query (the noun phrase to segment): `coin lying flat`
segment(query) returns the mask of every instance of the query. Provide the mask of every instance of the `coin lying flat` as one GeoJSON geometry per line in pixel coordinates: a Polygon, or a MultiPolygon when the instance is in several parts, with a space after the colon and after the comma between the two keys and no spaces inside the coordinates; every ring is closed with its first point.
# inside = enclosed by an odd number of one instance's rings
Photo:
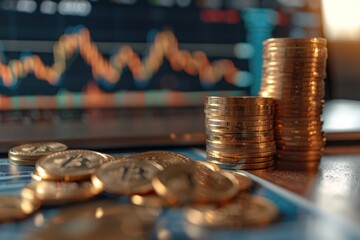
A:
{"type": "Polygon", "coordinates": [[[188,157],[184,155],[178,153],[166,151],[148,151],[146,152],[133,154],[125,157],[130,158],[132,158],[149,161],[154,162],[160,165],[164,168],[175,164],[190,163],[191,159],[188,157]]]}
{"type": "Polygon", "coordinates": [[[68,150],[48,155],[38,160],[36,164],[36,170],[38,174],[42,179],[70,181],[74,181],[85,180],[90,179],[90,177],[96,170],[99,166],[111,160],[107,156],[97,152],[88,150],[68,150]]]}
{"type": "Polygon", "coordinates": [[[40,207],[40,203],[41,202],[36,199],[32,199],[24,198],[20,196],[16,195],[1,195],[0,198],[0,223],[23,219],[35,211],[40,207]]]}
{"type": "Polygon", "coordinates": [[[45,181],[39,181],[37,182],[33,182],[24,187],[21,192],[22,196],[29,199],[37,199],[45,205],[55,205],[72,202],[81,201],[87,200],[101,193],[103,189],[95,187],[90,181],[76,182],[67,182],[45,181]]]}
{"type": "Polygon", "coordinates": [[[55,142],[42,142],[38,143],[33,143],[25,144],[14,147],[9,150],[8,155],[11,163],[23,165],[34,165],[36,161],[37,160],[42,157],[56,152],[65,151],[67,148],[67,146],[61,143],[55,142]]]}
{"type": "Polygon", "coordinates": [[[159,213],[156,209],[141,208],[127,204],[120,204],[114,201],[107,201],[103,200],[81,204],[62,209],[49,220],[46,225],[36,229],[33,232],[28,238],[32,240],[49,239],[58,240],[67,239],[71,240],[80,239],[94,240],[103,239],[111,240],[126,239],[151,239],[151,230],[155,220],[159,213]]]}
{"type": "Polygon", "coordinates": [[[166,199],[166,201],[172,204],[206,203],[214,203],[227,201],[237,194],[239,190],[237,184],[237,179],[231,174],[224,172],[215,172],[204,166],[199,165],[195,166],[193,165],[184,164],[180,165],[176,165],[168,167],[157,175],[152,181],[155,191],[161,196],[166,199]]]}
{"type": "Polygon", "coordinates": [[[163,167],[153,162],[136,159],[124,159],[106,163],[101,166],[92,177],[92,181],[97,188],[101,188],[105,191],[111,194],[118,195],[123,195],[142,194],[147,193],[153,190],[152,184],[151,183],[152,179],[159,171],[163,170],[163,167]]]}
{"type": "Polygon", "coordinates": [[[261,226],[265,226],[276,220],[278,216],[278,209],[273,203],[261,197],[246,195],[240,195],[238,198],[223,206],[219,207],[213,205],[193,206],[185,209],[185,219],[189,222],[193,224],[205,227],[230,228],[235,228],[261,226]]]}

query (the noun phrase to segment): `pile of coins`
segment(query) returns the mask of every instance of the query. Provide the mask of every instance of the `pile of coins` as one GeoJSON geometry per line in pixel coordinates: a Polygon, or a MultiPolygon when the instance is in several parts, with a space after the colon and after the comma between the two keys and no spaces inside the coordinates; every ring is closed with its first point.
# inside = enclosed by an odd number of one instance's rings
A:
{"type": "Polygon", "coordinates": [[[276,149],[274,138],[274,101],[272,98],[260,97],[228,97],[210,96],[206,98],[205,107],[205,122],[207,137],[206,143],[207,161],[214,163],[223,168],[236,169],[259,169],[271,167],[274,162],[274,157],[276,149]]]}
{"type": "MultiPolygon", "coordinates": [[[[114,156],[94,151],[76,149],[54,152],[48,149],[39,160],[35,161],[35,169],[32,175],[33,181],[23,188],[20,195],[0,195],[0,222],[19,220],[24,218],[43,206],[58,206],[66,204],[89,200],[100,195],[107,200],[93,200],[88,203],[69,207],[55,215],[48,221],[46,226],[34,230],[31,239],[44,239],[52,235],[62,239],[97,239],[103,236],[115,222],[120,227],[110,232],[125,238],[135,236],[139,238],[148,238],[151,234],[151,229],[162,209],[172,207],[183,208],[188,222],[201,227],[223,227],[262,226],[275,220],[278,215],[277,207],[269,201],[261,197],[249,195],[248,191],[252,184],[252,180],[244,173],[222,170],[215,164],[208,162],[194,160],[182,154],[164,151],[153,151],[121,156],[114,156]],[[193,216],[201,213],[207,215],[209,211],[218,211],[222,214],[221,218],[207,219],[194,221],[193,216]],[[85,226],[91,226],[87,230],[75,231],[67,231],[68,227],[80,222],[85,226]],[[129,203],[121,203],[115,199],[126,196],[129,203]],[[239,211],[230,211],[236,205],[239,211]],[[248,214],[244,215],[244,209],[250,209],[248,214]],[[130,233],[123,230],[128,228],[133,229],[130,233]]],[[[58,143],[36,143],[37,148],[43,149],[46,145],[58,143]]],[[[17,149],[23,149],[20,145],[17,149]]]]}
{"type": "Polygon", "coordinates": [[[309,170],[316,169],[320,161],[326,141],[322,127],[321,115],[324,103],[325,87],[324,79],[326,75],[325,71],[327,55],[326,40],[322,38],[294,39],[289,38],[272,38],[263,42],[263,71],[261,88],[259,94],[261,96],[272,97],[276,99],[275,103],[276,107],[275,118],[275,134],[277,149],[277,164],[280,168],[309,170]]]}

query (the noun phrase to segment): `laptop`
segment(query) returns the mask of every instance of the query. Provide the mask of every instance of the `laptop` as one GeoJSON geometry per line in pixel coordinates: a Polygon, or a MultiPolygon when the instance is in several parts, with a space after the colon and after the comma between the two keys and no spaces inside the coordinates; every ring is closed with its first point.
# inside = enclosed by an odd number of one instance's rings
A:
{"type": "Polygon", "coordinates": [[[109,149],[167,146],[184,146],[205,145],[203,102],[206,95],[256,95],[261,82],[261,41],[270,37],[307,37],[322,36],[321,24],[305,21],[310,17],[320,20],[320,5],[312,4],[311,8],[305,4],[296,5],[291,1],[159,1],[116,0],[110,1],[13,1],[5,0],[0,3],[0,152],[5,153],[12,146],[27,142],[50,141],[62,142],[74,148],[109,149]]]}

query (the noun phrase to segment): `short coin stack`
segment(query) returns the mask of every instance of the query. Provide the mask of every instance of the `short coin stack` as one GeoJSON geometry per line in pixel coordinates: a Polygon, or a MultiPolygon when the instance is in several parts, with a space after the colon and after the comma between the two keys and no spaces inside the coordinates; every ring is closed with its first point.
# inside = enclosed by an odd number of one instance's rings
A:
{"type": "Polygon", "coordinates": [[[19,165],[35,165],[36,161],[42,157],[53,153],[63,151],[69,148],[65,145],[61,143],[55,142],[40,142],[38,143],[30,143],[17,146],[10,149],[8,153],[9,159],[10,160],[12,164],[19,165]]]}
{"type": "Polygon", "coordinates": [[[208,161],[215,163],[221,167],[233,169],[259,169],[271,167],[274,162],[274,157],[276,149],[274,138],[273,122],[274,112],[274,101],[272,98],[260,97],[227,97],[209,96],[206,101],[205,106],[205,123],[207,136],[206,147],[208,161]]]}
{"type": "Polygon", "coordinates": [[[272,97],[276,99],[275,104],[276,109],[275,116],[275,134],[277,149],[277,165],[282,168],[290,169],[309,170],[316,169],[320,161],[326,141],[322,129],[321,115],[324,102],[323,98],[325,93],[324,83],[327,54],[326,40],[321,38],[296,39],[288,38],[274,38],[264,41],[263,46],[263,70],[262,83],[259,95],[261,96],[272,97]]]}

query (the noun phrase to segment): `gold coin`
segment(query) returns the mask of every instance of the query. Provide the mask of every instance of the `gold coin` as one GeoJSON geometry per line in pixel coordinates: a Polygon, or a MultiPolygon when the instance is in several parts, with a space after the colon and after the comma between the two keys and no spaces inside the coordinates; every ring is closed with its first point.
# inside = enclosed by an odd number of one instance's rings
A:
{"type": "Polygon", "coordinates": [[[216,115],[214,116],[210,114],[205,115],[205,119],[210,120],[228,121],[232,122],[233,121],[241,121],[250,122],[255,121],[253,122],[260,121],[271,121],[275,118],[274,117],[273,115],[255,116],[216,116],[216,115]]]}
{"type": "Polygon", "coordinates": [[[41,157],[44,156],[57,152],[63,151],[67,149],[67,146],[61,143],[53,142],[41,142],[39,143],[33,143],[25,144],[14,147],[9,150],[8,154],[10,161],[11,159],[14,164],[34,165],[36,161],[37,160],[41,157]]]}
{"type": "Polygon", "coordinates": [[[324,147],[326,144],[326,140],[318,141],[282,141],[278,140],[280,141],[277,141],[277,145],[280,146],[280,150],[282,146],[283,147],[295,147],[300,149],[303,148],[316,148],[320,149],[324,147]]]}
{"type": "Polygon", "coordinates": [[[207,134],[210,135],[221,136],[219,135],[226,136],[230,135],[233,136],[235,138],[247,138],[251,139],[253,137],[270,137],[274,135],[274,131],[273,130],[259,131],[244,131],[240,133],[228,133],[217,130],[218,131],[214,131],[211,129],[206,129],[207,134]]]}
{"type": "Polygon", "coordinates": [[[20,166],[18,165],[30,166],[34,166],[36,162],[36,160],[18,160],[10,159],[9,157],[9,161],[12,165],[16,165],[20,166]]]}
{"type": "Polygon", "coordinates": [[[247,158],[259,158],[272,156],[277,152],[275,151],[261,152],[257,152],[249,153],[243,152],[235,153],[237,152],[230,153],[221,151],[209,150],[207,148],[207,154],[210,156],[218,158],[236,158],[240,159],[247,158]]]}
{"type": "Polygon", "coordinates": [[[0,223],[9,222],[26,218],[29,215],[36,211],[40,206],[40,202],[36,199],[29,199],[16,195],[0,195],[0,223]]]}
{"type": "Polygon", "coordinates": [[[205,108],[204,112],[206,115],[217,116],[217,115],[222,116],[264,116],[270,116],[274,114],[274,109],[269,110],[250,111],[240,111],[228,109],[221,110],[219,109],[209,109],[205,108]]]}
{"type": "Polygon", "coordinates": [[[234,143],[227,143],[215,141],[206,140],[207,147],[208,146],[213,148],[224,149],[229,149],[227,150],[237,149],[245,151],[248,150],[254,150],[258,151],[259,150],[269,149],[274,149],[275,145],[275,143],[274,141],[263,143],[250,143],[246,142],[238,144],[234,143]]]}
{"type": "Polygon", "coordinates": [[[205,123],[209,125],[215,126],[228,127],[233,126],[246,127],[265,126],[271,126],[274,124],[274,120],[273,119],[263,120],[253,120],[249,121],[245,120],[237,120],[236,118],[232,120],[228,120],[209,118],[205,118],[205,123]]]}
{"type": "Polygon", "coordinates": [[[229,126],[225,127],[216,125],[208,124],[206,124],[206,129],[210,130],[208,131],[223,133],[241,133],[246,132],[263,131],[273,130],[273,125],[267,126],[229,126]]]}
{"type": "Polygon", "coordinates": [[[226,172],[228,172],[235,176],[238,181],[239,190],[240,192],[249,190],[253,183],[252,179],[245,173],[234,171],[223,170],[226,172]]]}
{"type": "Polygon", "coordinates": [[[102,200],[103,201],[96,201],[74,205],[61,209],[47,221],[45,225],[38,228],[34,229],[28,239],[32,240],[45,239],[59,240],[68,239],[83,239],[92,240],[105,239],[109,240],[128,239],[151,239],[151,231],[156,218],[159,214],[159,210],[152,208],[139,207],[128,204],[119,204],[119,202],[102,200]]]}
{"type": "Polygon", "coordinates": [[[274,141],[262,142],[251,142],[244,140],[246,141],[225,141],[213,140],[207,139],[206,142],[207,143],[210,145],[212,145],[226,148],[227,146],[232,147],[237,147],[252,148],[256,148],[270,146],[274,146],[275,144],[275,142],[274,141]]]}
{"type": "Polygon", "coordinates": [[[241,146],[233,145],[223,145],[225,144],[220,145],[216,145],[212,144],[213,145],[207,144],[206,147],[207,151],[214,152],[220,152],[223,154],[231,154],[242,155],[240,154],[249,155],[267,152],[276,152],[276,147],[274,143],[267,145],[259,145],[259,147],[255,147],[254,145],[254,148],[241,146]]]}
{"type": "Polygon", "coordinates": [[[274,160],[269,161],[265,162],[249,163],[228,163],[218,162],[214,160],[208,160],[215,164],[224,169],[241,170],[254,170],[268,168],[273,166],[274,164],[274,160]]]}
{"type": "Polygon", "coordinates": [[[237,180],[232,174],[221,172],[215,172],[206,167],[202,167],[186,164],[179,165],[174,165],[167,168],[156,176],[152,181],[155,191],[161,196],[166,199],[166,201],[172,204],[180,204],[180,205],[192,203],[215,203],[227,201],[233,197],[238,193],[239,189],[237,185],[237,180]]]}
{"type": "Polygon", "coordinates": [[[193,224],[205,227],[228,228],[243,228],[265,226],[276,220],[278,216],[278,209],[274,203],[260,196],[240,195],[240,196],[228,204],[221,206],[209,205],[186,207],[184,214],[186,220],[193,224]]]}
{"type": "Polygon", "coordinates": [[[302,51],[299,49],[287,49],[283,51],[276,51],[273,49],[266,49],[263,53],[264,60],[265,59],[269,61],[274,59],[278,60],[279,59],[287,59],[289,58],[298,60],[302,61],[306,60],[303,58],[318,59],[320,60],[318,61],[324,61],[328,56],[328,55],[327,51],[320,51],[316,52],[306,51],[302,51]]]}
{"type": "Polygon", "coordinates": [[[263,105],[269,104],[273,104],[273,99],[271,98],[262,97],[242,96],[229,96],[225,97],[217,96],[208,96],[206,100],[207,105],[208,104],[221,104],[230,105],[234,105],[261,104],[265,104],[263,105]]]}
{"type": "Polygon", "coordinates": [[[212,163],[200,160],[193,160],[193,163],[200,165],[200,169],[201,171],[201,167],[204,166],[208,168],[213,171],[218,172],[221,170],[217,165],[212,163]]]}
{"type": "Polygon", "coordinates": [[[328,41],[324,38],[319,38],[315,37],[317,38],[272,38],[266,39],[263,43],[264,46],[269,45],[287,45],[285,46],[292,45],[290,46],[298,45],[302,46],[305,44],[313,44],[317,46],[326,46],[327,42],[328,41]]]}
{"type": "Polygon", "coordinates": [[[121,195],[144,194],[149,192],[153,190],[151,182],[152,178],[160,171],[164,169],[162,166],[154,162],[149,161],[145,161],[138,159],[128,158],[130,159],[119,160],[107,163],[102,165],[91,178],[93,183],[97,188],[101,188],[105,191],[111,194],[117,195],[121,195]]]}
{"type": "Polygon", "coordinates": [[[265,56],[270,53],[282,53],[286,54],[285,57],[288,54],[292,55],[293,54],[299,54],[308,53],[314,55],[314,57],[317,57],[316,54],[325,54],[328,52],[326,47],[317,47],[313,48],[305,47],[280,47],[272,46],[268,46],[263,49],[263,55],[265,55],[265,56]]]}
{"type": "MultiPolygon", "coordinates": [[[[262,78],[284,78],[290,78],[294,77],[294,74],[292,73],[282,73],[275,71],[269,71],[267,70],[262,72],[262,78]]],[[[323,73],[325,72],[319,72],[313,71],[315,72],[307,72],[299,73],[295,74],[297,75],[295,79],[300,79],[313,78],[315,77],[320,79],[324,79],[326,76],[327,75],[323,73]]]]}
{"type": "Polygon", "coordinates": [[[147,152],[138,153],[127,156],[125,157],[129,158],[133,158],[154,162],[160,165],[164,168],[165,168],[172,165],[184,163],[184,164],[192,162],[191,161],[191,159],[185,155],[173,152],[165,151],[149,151],[147,152]]]}
{"type": "Polygon", "coordinates": [[[35,181],[42,181],[43,180],[39,174],[37,173],[36,168],[31,174],[31,178],[35,181]]]}
{"type": "Polygon", "coordinates": [[[102,189],[95,187],[90,181],[74,182],[45,181],[37,181],[29,184],[22,189],[21,194],[24,198],[32,199],[36,199],[40,200],[42,204],[47,205],[55,205],[73,202],[78,201],[82,201],[87,200],[101,193],[102,189]]]}
{"type": "Polygon", "coordinates": [[[174,205],[168,202],[167,202],[165,198],[162,198],[154,193],[155,194],[150,194],[152,193],[145,195],[135,195],[131,196],[131,202],[136,205],[138,206],[142,206],[156,208],[164,208],[175,207],[178,205],[174,205]]]}
{"type": "Polygon", "coordinates": [[[207,135],[207,139],[211,141],[216,141],[230,143],[235,143],[233,144],[246,142],[253,143],[260,143],[272,141],[274,140],[274,133],[268,135],[266,134],[261,136],[261,135],[255,136],[257,135],[241,134],[234,134],[218,133],[214,133],[208,132],[207,135]]]}
{"type": "Polygon", "coordinates": [[[270,111],[274,109],[274,105],[273,104],[269,105],[252,104],[242,105],[231,105],[213,104],[206,104],[204,105],[205,109],[214,110],[226,110],[243,112],[262,111],[270,111]]]}
{"type": "Polygon", "coordinates": [[[219,163],[228,164],[226,163],[235,164],[239,164],[258,163],[267,162],[273,160],[274,157],[273,156],[261,157],[256,158],[256,157],[247,158],[225,157],[220,158],[211,156],[209,153],[207,156],[207,160],[210,162],[215,163],[213,164],[219,163]]]}
{"type": "Polygon", "coordinates": [[[88,180],[98,167],[104,163],[110,161],[108,157],[103,154],[94,151],[86,150],[68,150],[48,155],[38,160],[36,164],[36,169],[39,175],[42,179],[57,180],[71,181],[88,180]]]}

